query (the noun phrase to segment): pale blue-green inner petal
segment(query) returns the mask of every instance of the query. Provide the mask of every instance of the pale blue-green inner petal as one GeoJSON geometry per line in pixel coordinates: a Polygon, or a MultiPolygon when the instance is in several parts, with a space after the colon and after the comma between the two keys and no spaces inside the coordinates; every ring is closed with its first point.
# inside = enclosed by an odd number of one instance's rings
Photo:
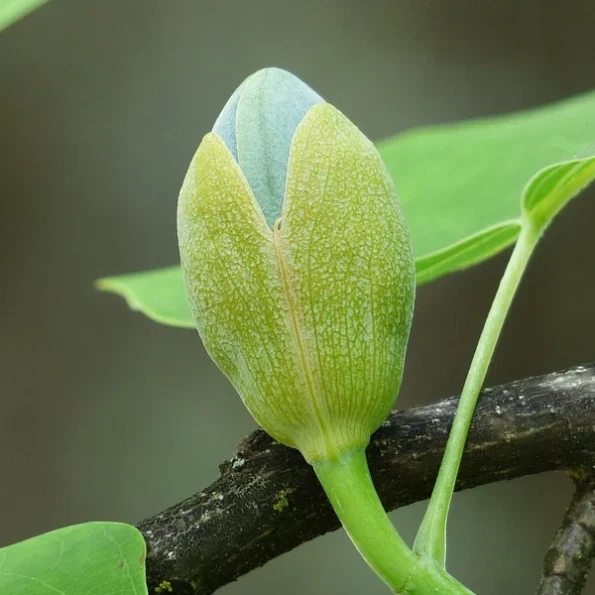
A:
{"type": "MultiPolygon", "coordinates": [[[[261,208],[267,222],[270,228],[281,214],[290,148],[295,130],[311,107],[324,101],[318,94],[292,74],[277,68],[267,68],[256,73],[239,88],[238,99],[234,100],[236,93],[229,102],[231,112],[235,107],[235,145],[223,137],[231,152],[237,151],[237,160],[261,208]]],[[[227,132],[228,124],[220,126],[227,132]]]]}
{"type": "Polygon", "coordinates": [[[247,83],[253,75],[245,80],[236,90],[229,99],[216,121],[213,127],[213,132],[217,133],[222,139],[232,154],[235,160],[238,161],[236,134],[236,114],[238,103],[247,83]]]}

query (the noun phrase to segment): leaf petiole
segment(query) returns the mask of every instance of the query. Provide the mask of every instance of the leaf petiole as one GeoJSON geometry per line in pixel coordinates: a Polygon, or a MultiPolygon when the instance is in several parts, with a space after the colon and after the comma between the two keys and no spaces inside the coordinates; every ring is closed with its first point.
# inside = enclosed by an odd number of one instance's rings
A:
{"type": "Polygon", "coordinates": [[[439,472],[429,504],[414,543],[413,551],[423,559],[432,561],[440,567],[444,567],[446,554],[446,533],[447,517],[464,448],[478,398],[493,354],[507,315],[525,269],[542,232],[543,228],[537,225],[525,214],[522,220],[521,231],[504,274],[501,280],[487,318],[469,369],[439,472]]]}

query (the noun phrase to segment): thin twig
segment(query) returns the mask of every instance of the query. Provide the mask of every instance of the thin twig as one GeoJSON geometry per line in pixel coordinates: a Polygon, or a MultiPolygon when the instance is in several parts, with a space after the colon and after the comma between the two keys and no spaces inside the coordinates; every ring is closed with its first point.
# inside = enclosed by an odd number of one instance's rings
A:
{"type": "Polygon", "coordinates": [[[595,552],[595,477],[590,474],[575,474],[576,490],[565,514],[562,524],[555,537],[545,557],[542,579],[536,595],[580,595],[583,591],[595,552]]]}
{"type": "MultiPolygon", "coordinates": [[[[221,476],[203,491],[139,524],[148,544],[147,575],[151,594],[165,580],[177,595],[209,595],[224,585],[275,557],[319,535],[338,528],[339,524],[313,474],[298,452],[277,444],[260,430],[243,440],[233,458],[221,465],[221,476]]],[[[518,381],[483,391],[473,422],[457,484],[458,490],[545,471],[588,469],[595,465],[595,364],[566,371],[518,381]]],[[[387,509],[393,509],[428,497],[433,485],[457,404],[457,397],[405,411],[395,411],[374,435],[368,453],[370,468],[380,495],[387,509]]]]}

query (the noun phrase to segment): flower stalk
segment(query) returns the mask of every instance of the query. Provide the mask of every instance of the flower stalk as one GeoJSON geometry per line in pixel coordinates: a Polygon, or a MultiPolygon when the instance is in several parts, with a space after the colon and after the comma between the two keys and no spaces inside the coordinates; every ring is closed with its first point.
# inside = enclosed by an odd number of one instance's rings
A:
{"type": "Polygon", "coordinates": [[[413,595],[473,595],[470,591],[443,570],[431,564],[427,565],[413,553],[397,532],[386,512],[378,496],[369,472],[364,450],[354,450],[344,453],[339,459],[314,462],[313,466],[316,474],[342,524],[358,551],[378,576],[389,586],[393,593],[413,595]]]}

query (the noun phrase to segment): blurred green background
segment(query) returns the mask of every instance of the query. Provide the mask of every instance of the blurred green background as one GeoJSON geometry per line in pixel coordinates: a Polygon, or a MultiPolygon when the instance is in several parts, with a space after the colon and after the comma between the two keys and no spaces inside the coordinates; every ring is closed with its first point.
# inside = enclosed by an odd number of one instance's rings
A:
{"type": "MultiPolygon", "coordinates": [[[[120,299],[94,291],[92,283],[98,277],[176,263],[175,212],[177,193],[191,156],[235,87],[248,74],[264,66],[279,65],[297,74],[354,120],[370,138],[379,139],[414,126],[508,112],[560,99],[595,87],[594,48],[595,4],[588,1],[393,1],[305,0],[301,2],[164,0],[54,0],[0,35],[0,157],[1,161],[0,242],[0,546],[63,525],[93,519],[137,521],[203,488],[217,476],[217,466],[255,425],[230,386],[208,359],[195,332],[163,328],[128,310],[120,299]]],[[[595,340],[594,194],[593,187],[568,208],[545,236],[519,293],[489,376],[490,385],[593,360],[595,340]]],[[[449,569],[481,595],[532,593],[538,584],[542,557],[557,527],[571,492],[571,482],[560,472],[489,486],[455,496],[450,527],[449,569]]],[[[458,392],[505,261],[505,254],[486,264],[420,288],[400,408],[431,401],[458,392]]],[[[225,594],[387,593],[366,567],[341,531],[304,545],[221,590],[225,594]]],[[[420,503],[392,514],[404,536],[411,540],[424,508],[420,503]]],[[[595,580],[586,591],[595,595],[595,580]]]]}

